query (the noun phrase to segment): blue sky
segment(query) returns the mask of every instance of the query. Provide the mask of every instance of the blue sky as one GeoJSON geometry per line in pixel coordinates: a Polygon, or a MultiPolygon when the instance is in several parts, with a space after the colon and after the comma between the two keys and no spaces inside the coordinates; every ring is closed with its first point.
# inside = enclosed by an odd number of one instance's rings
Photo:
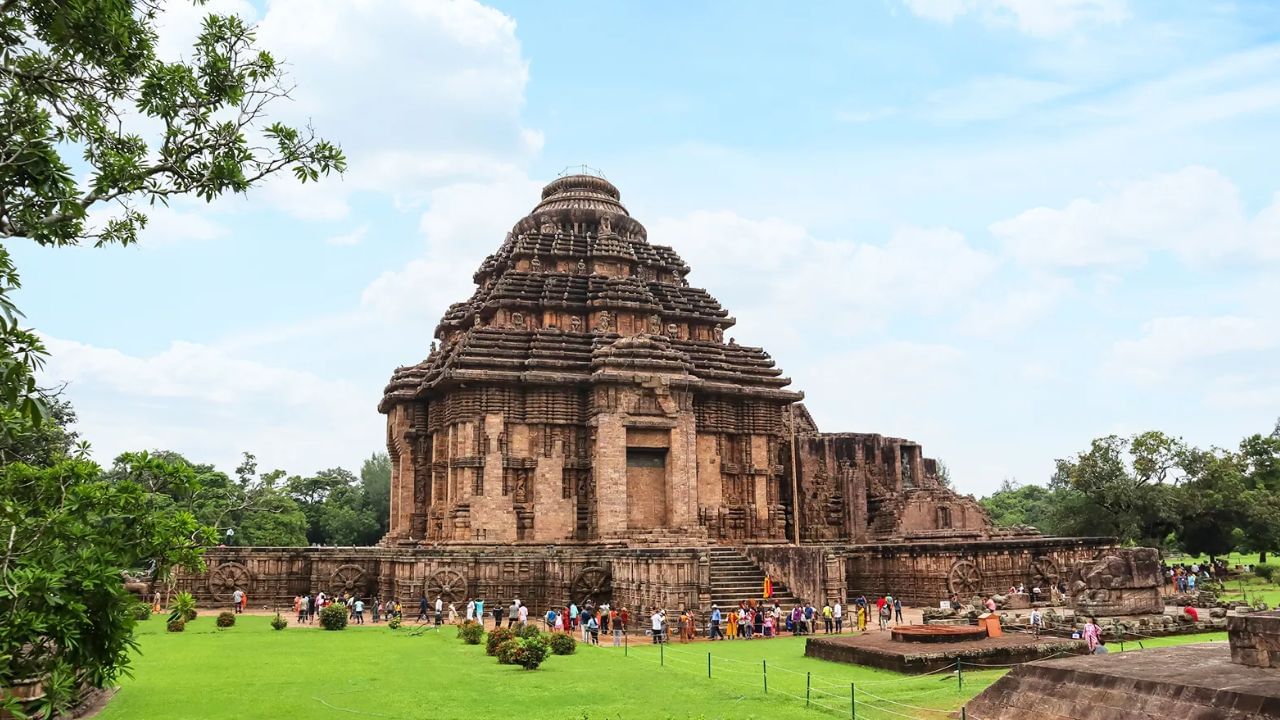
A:
{"type": "Polygon", "coordinates": [[[231,469],[243,449],[294,473],[357,463],[385,442],[376,403],[392,368],[422,359],[443,307],[470,294],[470,274],[562,168],[583,163],[603,169],[655,242],[674,246],[693,267],[691,282],[706,287],[738,318],[738,342],[766,347],[803,392],[822,429],[912,437],[949,464],[962,490],[987,494],[1005,478],[1044,483],[1054,462],[1102,434],[1162,429],[1202,445],[1228,445],[1280,417],[1280,185],[1275,128],[1280,110],[1280,7],[1268,2],[1143,2],[1120,0],[873,0],[857,3],[430,2],[426,0],[216,0],[200,10],[177,2],[164,18],[163,52],[180,55],[204,10],[234,10],[259,22],[261,42],[289,62],[298,90],[278,116],[312,123],[348,150],[351,171],[315,186],[276,180],[246,197],[181,202],[157,212],[139,248],[105,250],[13,248],[25,276],[20,301],[55,353],[45,379],[65,383],[100,461],[130,449],[163,447],[231,469]]]}

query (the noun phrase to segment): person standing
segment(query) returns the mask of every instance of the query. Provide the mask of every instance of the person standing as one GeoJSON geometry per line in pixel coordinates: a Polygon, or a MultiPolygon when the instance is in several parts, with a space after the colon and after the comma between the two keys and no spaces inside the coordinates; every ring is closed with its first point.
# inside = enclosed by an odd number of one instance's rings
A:
{"type": "Polygon", "coordinates": [[[434,603],[434,624],[438,629],[443,623],[443,603],[442,596],[438,595],[434,603]]]}
{"type": "Polygon", "coordinates": [[[485,622],[484,611],[484,600],[481,598],[476,598],[475,600],[474,615],[475,619],[483,626],[485,622]]]}
{"type": "Polygon", "coordinates": [[[1040,635],[1043,628],[1043,617],[1039,609],[1040,608],[1033,608],[1030,614],[1030,623],[1033,635],[1038,638],[1040,635]]]}
{"type": "Polygon", "coordinates": [[[305,622],[308,615],[308,604],[309,598],[305,595],[301,595],[298,601],[297,608],[297,621],[299,625],[305,622]]]}
{"type": "Polygon", "coordinates": [[[232,594],[234,613],[239,614],[242,612],[242,603],[244,596],[242,589],[236,588],[232,594]]]}
{"type": "Polygon", "coordinates": [[[824,606],[821,611],[824,627],[824,634],[831,634],[833,629],[833,609],[829,600],[824,606]]]}
{"type": "Polygon", "coordinates": [[[355,622],[357,624],[364,624],[364,601],[358,597],[354,599],[353,608],[355,622]]]}
{"type": "Polygon", "coordinates": [[[841,634],[843,629],[843,607],[841,602],[837,599],[832,609],[835,629],[835,634],[841,634]]]}
{"type": "Polygon", "coordinates": [[[448,624],[456,624],[458,620],[458,613],[456,609],[455,604],[451,602],[448,605],[448,624]]]}
{"type": "Polygon", "coordinates": [[[710,619],[709,635],[712,642],[718,639],[724,639],[720,629],[722,615],[717,605],[713,604],[710,619]]]}
{"type": "Polygon", "coordinates": [[[472,622],[475,618],[476,604],[474,599],[469,598],[466,604],[466,622],[472,622]]]}
{"type": "Polygon", "coordinates": [[[900,598],[894,598],[893,604],[894,608],[895,622],[897,624],[903,624],[902,607],[902,603],[900,598]]]}
{"type": "Polygon", "coordinates": [[[517,618],[520,625],[523,626],[527,624],[528,620],[528,605],[521,604],[517,612],[517,618]]]}
{"type": "Polygon", "coordinates": [[[420,593],[419,604],[419,614],[416,621],[418,622],[422,622],[428,619],[428,612],[429,602],[424,592],[420,593]]]}
{"type": "Polygon", "coordinates": [[[1100,628],[1096,623],[1096,619],[1090,618],[1084,627],[1083,635],[1087,645],[1089,653],[1093,653],[1098,645],[1100,637],[1100,628]]]}
{"type": "Polygon", "coordinates": [[[590,635],[590,643],[599,646],[599,623],[594,615],[590,615],[585,626],[584,626],[590,635]]]}
{"type": "Polygon", "coordinates": [[[651,626],[652,640],[653,644],[660,644],[662,641],[662,623],[663,619],[659,610],[655,607],[650,618],[651,626]]]}
{"type": "Polygon", "coordinates": [[[520,605],[519,598],[513,600],[512,604],[507,609],[507,627],[514,627],[518,617],[520,605]]]}
{"type": "Polygon", "coordinates": [[[380,621],[381,607],[381,600],[376,594],[372,599],[371,613],[372,617],[372,621],[375,625],[380,621]]]}

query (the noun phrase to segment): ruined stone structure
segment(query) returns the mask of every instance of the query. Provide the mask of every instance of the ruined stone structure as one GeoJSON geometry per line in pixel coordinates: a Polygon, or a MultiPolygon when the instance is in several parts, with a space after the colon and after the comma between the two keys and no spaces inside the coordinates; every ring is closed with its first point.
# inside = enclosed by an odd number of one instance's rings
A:
{"type": "Polygon", "coordinates": [[[211,599],[238,582],[259,586],[258,597],[290,597],[305,586],[357,586],[409,598],[421,591],[497,596],[518,591],[529,600],[561,601],[582,590],[635,603],[697,606],[757,587],[766,572],[800,598],[818,601],[852,592],[888,592],[922,603],[1048,577],[1095,556],[1106,541],[1054,540],[1029,531],[997,531],[974,498],[958,496],[939,480],[936,465],[915,442],[873,434],[822,433],[767,352],[725,336],[736,322],[711,294],[688,283],[690,269],[671,247],[649,243],[646,230],[624,207],[618,189],[600,176],[571,174],[548,183],[539,202],[474,273],[473,296],[447,309],[425,361],[395,370],[381,402],[393,467],[390,530],[377,549],[276,550],[240,555],[230,551],[212,553],[210,575],[184,581],[211,599]]]}
{"type": "Polygon", "coordinates": [[[1270,612],[1229,618],[1230,653],[1220,642],[1151,649],[1136,653],[1119,653],[1048,660],[1018,665],[966,705],[967,717],[988,720],[1096,720],[1148,720],[1154,717],[1182,720],[1280,720],[1280,670],[1275,663],[1280,654],[1280,613],[1270,612]]]}

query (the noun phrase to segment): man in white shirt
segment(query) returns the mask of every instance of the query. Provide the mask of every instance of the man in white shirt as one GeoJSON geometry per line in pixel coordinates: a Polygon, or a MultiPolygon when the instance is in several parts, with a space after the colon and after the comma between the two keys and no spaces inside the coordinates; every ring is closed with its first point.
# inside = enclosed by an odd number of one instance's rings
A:
{"type": "Polygon", "coordinates": [[[833,614],[835,626],[835,631],[838,635],[842,632],[843,626],[843,609],[842,604],[837,600],[833,607],[833,614]]]}
{"type": "Polygon", "coordinates": [[[244,594],[243,591],[238,588],[232,593],[234,609],[234,612],[238,614],[242,612],[242,602],[244,594]]]}
{"type": "Polygon", "coordinates": [[[657,644],[662,642],[662,633],[663,617],[661,611],[656,608],[651,616],[651,628],[653,643],[657,644]]]}
{"type": "Polygon", "coordinates": [[[442,596],[437,595],[434,606],[435,620],[435,626],[438,627],[443,624],[443,603],[442,596]]]}
{"type": "Polygon", "coordinates": [[[1033,608],[1030,617],[1030,623],[1034,636],[1038,637],[1040,635],[1043,625],[1043,617],[1039,609],[1040,608],[1033,608]]]}
{"type": "Polygon", "coordinates": [[[518,619],[521,626],[527,624],[528,614],[528,607],[522,604],[518,611],[518,619]]]}
{"type": "Polygon", "coordinates": [[[363,600],[356,598],[354,601],[354,618],[356,624],[363,624],[363,618],[364,604],[363,600]]]}
{"type": "Polygon", "coordinates": [[[476,609],[476,604],[474,600],[469,598],[466,607],[466,622],[472,622],[474,618],[476,609]]]}

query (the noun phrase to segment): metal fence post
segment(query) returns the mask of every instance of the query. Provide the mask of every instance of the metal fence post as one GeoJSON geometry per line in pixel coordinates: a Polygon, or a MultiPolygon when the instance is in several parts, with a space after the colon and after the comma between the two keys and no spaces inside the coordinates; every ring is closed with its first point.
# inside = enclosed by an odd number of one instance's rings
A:
{"type": "Polygon", "coordinates": [[[962,691],[963,689],[963,676],[962,661],[957,660],[957,669],[958,689],[962,691]]]}
{"type": "Polygon", "coordinates": [[[707,657],[707,670],[708,678],[711,679],[712,677],[712,656],[710,652],[708,652],[707,657]]]}
{"type": "Polygon", "coordinates": [[[768,691],[767,676],[767,659],[762,659],[762,675],[764,692],[766,695],[768,691]]]}
{"type": "Polygon", "coordinates": [[[811,682],[811,672],[806,672],[806,708],[809,708],[810,704],[811,682]]]}
{"type": "Polygon", "coordinates": [[[856,684],[851,681],[851,720],[856,720],[856,684]]]}

